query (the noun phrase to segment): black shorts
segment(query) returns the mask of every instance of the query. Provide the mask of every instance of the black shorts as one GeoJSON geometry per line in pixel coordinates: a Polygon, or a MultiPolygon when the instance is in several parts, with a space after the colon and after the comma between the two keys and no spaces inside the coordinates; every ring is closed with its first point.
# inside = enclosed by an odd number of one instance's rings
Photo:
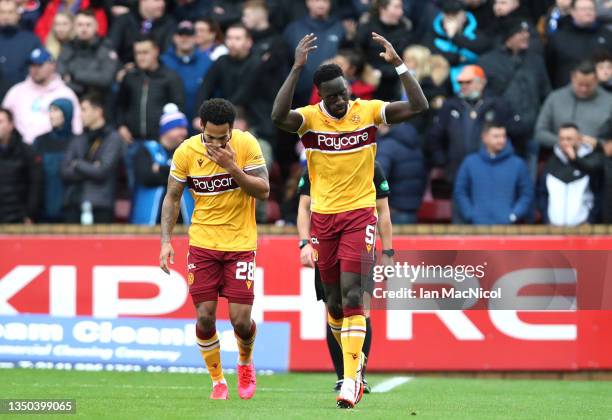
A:
{"type": "MultiPolygon", "coordinates": [[[[325,290],[322,282],[318,265],[315,265],[315,289],[317,300],[326,302],[325,290]]],[[[369,274],[362,285],[362,293],[366,292],[371,295],[372,295],[375,283],[373,279],[373,266],[369,274]]]]}

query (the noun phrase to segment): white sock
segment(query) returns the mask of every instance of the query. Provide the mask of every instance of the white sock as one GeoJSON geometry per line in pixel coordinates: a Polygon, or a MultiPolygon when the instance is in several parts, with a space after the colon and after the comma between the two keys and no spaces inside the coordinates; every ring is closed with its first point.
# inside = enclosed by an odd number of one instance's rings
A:
{"type": "Polygon", "coordinates": [[[227,384],[225,378],[224,378],[220,381],[214,381],[213,379],[212,383],[213,381],[213,387],[219,384],[219,383],[226,384],[227,384]]]}

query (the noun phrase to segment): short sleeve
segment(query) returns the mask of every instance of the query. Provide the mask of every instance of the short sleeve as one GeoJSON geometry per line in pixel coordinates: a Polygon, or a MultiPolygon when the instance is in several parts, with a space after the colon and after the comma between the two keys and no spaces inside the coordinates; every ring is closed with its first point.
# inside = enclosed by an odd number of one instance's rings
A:
{"type": "Polygon", "coordinates": [[[301,137],[308,131],[311,129],[314,110],[312,105],[302,107],[295,110],[297,112],[301,115],[303,120],[301,125],[297,131],[298,136],[301,137]]]}
{"type": "Polygon", "coordinates": [[[374,177],[374,181],[376,192],[376,199],[387,198],[390,194],[390,190],[388,182],[386,178],[383,170],[381,166],[377,163],[375,166],[374,177]]]}
{"type": "Polygon", "coordinates": [[[372,116],[375,125],[378,126],[382,124],[387,124],[385,113],[385,109],[388,103],[384,101],[378,100],[371,100],[367,102],[371,108],[372,116]]]}
{"type": "Polygon", "coordinates": [[[246,171],[253,170],[261,167],[265,167],[266,163],[260,146],[256,138],[249,134],[247,134],[247,139],[245,150],[245,158],[243,170],[246,171]]]}
{"type": "Polygon", "coordinates": [[[186,153],[186,147],[182,144],[175,152],[172,159],[170,171],[170,175],[178,181],[181,182],[186,182],[188,174],[188,167],[186,153]]]}

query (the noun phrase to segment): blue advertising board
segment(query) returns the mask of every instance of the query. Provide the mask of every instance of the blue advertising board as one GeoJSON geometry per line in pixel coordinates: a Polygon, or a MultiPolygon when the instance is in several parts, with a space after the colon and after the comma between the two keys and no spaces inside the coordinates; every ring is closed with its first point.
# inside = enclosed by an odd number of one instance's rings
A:
{"type": "MultiPolygon", "coordinates": [[[[43,315],[20,315],[16,316],[0,316],[0,367],[35,367],[47,362],[49,368],[61,363],[62,368],[76,364],[96,370],[109,369],[117,366],[134,367],[138,370],[160,371],[164,370],[177,371],[194,368],[205,368],[204,361],[196,344],[194,320],[181,319],[133,318],[100,319],[88,317],[78,317],[62,318],[43,315]]],[[[257,369],[281,372],[287,371],[289,366],[289,350],[290,328],[288,323],[276,322],[265,322],[257,325],[257,337],[254,352],[254,362],[257,369]]],[[[221,343],[221,355],[224,368],[235,369],[238,350],[232,327],[229,321],[217,321],[217,329],[221,343]]]]}

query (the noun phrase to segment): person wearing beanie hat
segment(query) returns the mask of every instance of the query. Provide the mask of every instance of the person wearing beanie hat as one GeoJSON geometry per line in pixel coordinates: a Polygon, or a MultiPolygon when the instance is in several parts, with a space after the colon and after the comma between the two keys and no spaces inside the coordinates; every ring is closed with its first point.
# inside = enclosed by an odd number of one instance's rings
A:
{"type": "MultiPolygon", "coordinates": [[[[173,154],[176,149],[188,135],[188,121],[185,115],[181,112],[176,104],[171,103],[164,105],[159,127],[160,141],[146,141],[141,144],[135,155],[135,185],[130,222],[134,224],[141,224],[154,225],[159,222],[161,211],[161,204],[164,196],[173,154]]],[[[181,201],[181,214],[184,224],[189,225],[194,204],[193,199],[186,188],[181,201]]]]}
{"type": "Polygon", "coordinates": [[[500,29],[501,41],[505,43],[512,37],[516,34],[522,34],[520,45],[523,51],[529,47],[530,26],[527,20],[520,18],[511,18],[506,21],[502,24],[500,29]]]}
{"type": "Polygon", "coordinates": [[[186,128],[188,124],[188,121],[185,115],[178,108],[176,104],[170,103],[165,105],[163,109],[163,113],[160,119],[160,138],[163,138],[166,133],[171,130],[175,128],[186,128]]]}
{"type": "Polygon", "coordinates": [[[40,222],[55,223],[63,221],[62,209],[63,205],[64,183],[61,176],[61,166],[65,153],[74,134],[72,121],[74,110],[71,100],[67,98],[59,98],[52,101],[49,106],[49,117],[52,130],[36,138],[33,144],[34,151],[40,158],[42,163],[44,192],[42,210],[40,217],[40,222]]]}
{"type": "Polygon", "coordinates": [[[485,54],[480,58],[479,65],[483,68],[488,80],[487,87],[487,93],[505,99],[510,106],[514,115],[513,120],[513,127],[507,127],[515,149],[518,155],[526,159],[533,180],[537,169],[537,146],[534,139],[534,130],[541,105],[551,90],[551,85],[543,58],[530,48],[531,43],[530,26],[528,19],[516,17],[505,20],[499,31],[503,43],[497,48],[485,54]]]}
{"type": "Polygon", "coordinates": [[[494,0],[492,9],[494,14],[488,24],[487,33],[487,37],[492,41],[494,45],[504,44],[506,31],[509,22],[511,27],[511,21],[515,22],[519,20],[525,21],[529,23],[529,35],[530,39],[529,46],[530,51],[538,54],[543,55],[544,49],[540,36],[533,21],[530,16],[528,9],[530,2],[525,0],[494,0]]]}

